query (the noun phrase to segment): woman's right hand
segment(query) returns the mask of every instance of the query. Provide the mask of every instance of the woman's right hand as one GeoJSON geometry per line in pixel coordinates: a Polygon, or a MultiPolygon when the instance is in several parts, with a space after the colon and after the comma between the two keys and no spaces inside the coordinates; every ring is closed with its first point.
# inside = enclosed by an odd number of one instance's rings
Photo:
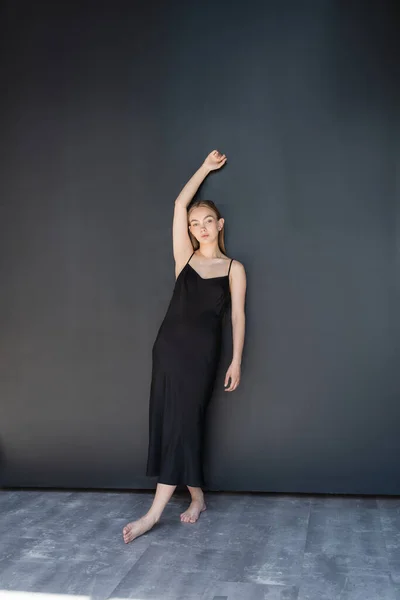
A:
{"type": "Polygon", "coordinates": [[[212,170],[216,170],[220,168],[226,163],[227,159],[225,154],[221,154],[218,150],[213,150],[207,157],[204,162],[204,164],[210,171],[212,170]]]}

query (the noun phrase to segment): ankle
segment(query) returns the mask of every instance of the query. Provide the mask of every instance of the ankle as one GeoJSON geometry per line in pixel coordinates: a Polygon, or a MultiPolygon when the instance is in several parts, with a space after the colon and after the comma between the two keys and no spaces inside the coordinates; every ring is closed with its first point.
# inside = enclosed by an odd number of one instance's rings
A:
{"type": "Polygon", "coordinates": [[[204,502],[204,495],[201,491],[200,493],[197,493],[191,494],[191,499],[192,501],[196,501],[201,503],[204,502]]]}
{"type": "Polygon", "coordinates": [[[161,517],[162,516],[158,513],[153,512],[150,510],[144,517],[145,519],[153,524],[154,524],[158,523],[161,517]]]}

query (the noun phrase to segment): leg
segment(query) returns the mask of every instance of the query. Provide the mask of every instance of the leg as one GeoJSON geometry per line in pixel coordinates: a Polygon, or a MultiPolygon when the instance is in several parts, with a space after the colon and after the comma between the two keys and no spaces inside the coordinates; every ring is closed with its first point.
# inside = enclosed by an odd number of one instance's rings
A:
{"type": "Polygon", "coordinates": [[[165,507],[174,493],[176,486],[174,485],[168,485],[159,483],[157,486],[155,495],[152,506],[146,514],[138,520],[127,524],[123,529],[123,534],[124,542],[128,543],[151,529],[160,519],[165,507]]]}
{"type": "Polygon", "coordinates": [[[190,523],[194,523],[199,519],[200,513],[206,510],[206,505],[204,501],[204,496],[203,492],[201,488],[195,487],[187,486],[189,491],[191,495],[192,500],[190,506],[185,512],[180,515],[182,522],[190,523]]]}

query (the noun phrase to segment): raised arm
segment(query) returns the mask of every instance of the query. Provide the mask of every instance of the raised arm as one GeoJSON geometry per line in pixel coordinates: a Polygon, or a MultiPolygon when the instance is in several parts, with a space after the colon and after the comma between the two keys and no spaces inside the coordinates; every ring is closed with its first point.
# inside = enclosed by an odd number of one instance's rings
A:
{"type": "Polygon", "coordinates": [[[216,149],[207,156],[207,157],[201,166],[186,184],[176,199],[175,202],[173,222],[173,252],[175,263],[175,271],[177,276],[189,258],[193,251],[188,229],[187,208],[200,186],[210,171],[218,169],[224,165],[227,159],[225,155],[220,153],[216,149]]]}

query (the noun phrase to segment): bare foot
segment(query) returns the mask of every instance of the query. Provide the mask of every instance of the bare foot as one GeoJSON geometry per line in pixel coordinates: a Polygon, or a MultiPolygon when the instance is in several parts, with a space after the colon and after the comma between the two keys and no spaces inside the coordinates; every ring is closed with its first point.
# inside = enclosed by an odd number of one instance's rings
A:
{"type": "Polygon", "coordinates": [[[123,529],[123,534],[124,542],[128,543],[132,541],[136,538],[150,530],[156,522],[156,518],[146,515],[138,520],[127,524],[123,529]]]}
{"type": "Polygon", "coordinates": [[[188,509],[180,515],[181,521],[188,523],[194,523],[199,519],[200,513],[206,510],[206,506],[204,501],[198,500],[192,500],[192,501],[188,509]]]}

